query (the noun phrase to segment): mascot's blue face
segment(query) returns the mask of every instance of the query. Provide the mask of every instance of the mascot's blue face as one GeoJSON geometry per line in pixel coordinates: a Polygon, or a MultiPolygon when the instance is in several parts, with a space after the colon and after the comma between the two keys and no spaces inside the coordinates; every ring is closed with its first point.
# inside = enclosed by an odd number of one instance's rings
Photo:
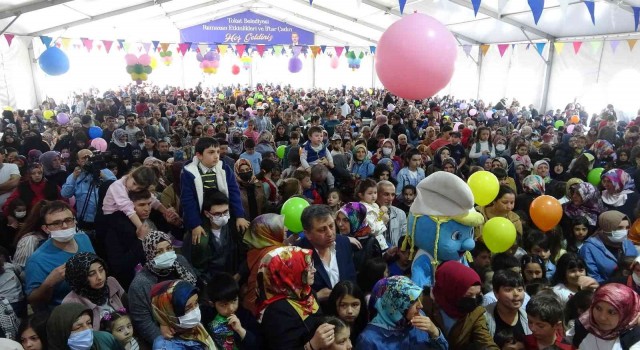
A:
{"type": "MultiPolygon", "coordinates": [[[[475,243],[473,239],[473,227],[463,225],[457,222],[451,220],[440,225],[440,233],[438,243],[437,259],[441,261],[460,260],[466,251],[470,251],[475,247],[475,243]]],[[[428,216],[419,216],[415,229],[415,245],[419,248],[424,250],[433,256],[437,224],[428,216]]],[[[410,214],[408,224],[410,230],[413,226],[414,216],[410,214]]]]}

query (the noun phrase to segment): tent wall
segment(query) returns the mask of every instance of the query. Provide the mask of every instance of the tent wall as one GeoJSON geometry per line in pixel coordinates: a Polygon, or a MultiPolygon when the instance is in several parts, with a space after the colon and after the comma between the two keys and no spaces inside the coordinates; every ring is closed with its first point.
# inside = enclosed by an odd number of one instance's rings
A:
{"type": "Polygon", "coordinates": [[[28,47],[31,41],[29,38],[15,37],[10,48],[4,39],[0,40],[0,109],[9,106],[15,108],[32,108],[37,105],[36,100],[36,92],[31,67],[31,62],[29,58],[28,47]]]}

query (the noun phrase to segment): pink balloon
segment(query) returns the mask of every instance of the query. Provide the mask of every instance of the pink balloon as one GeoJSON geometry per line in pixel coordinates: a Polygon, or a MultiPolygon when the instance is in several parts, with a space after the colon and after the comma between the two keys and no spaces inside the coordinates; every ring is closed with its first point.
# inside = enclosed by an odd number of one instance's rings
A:
{"type": "Polygon", "coordinates": [[[459,126],[463,124],[464,123],[458,122],[457,122],[454,124],[453,131],[459,131],[459,126]]]}
{"type": "Polygon", "coordinates": [[[249,108],[246,108],[246,111],[251,114],[253,111],[251,107],[247,107],[249,108]]]}
{"type": "Polygon", "coordinates": [[[335,69],[338,68],[339,64],[339,58],[336,56],[332,56],[330,64],[331,68],[335,69]]]}
{"type": "Polygon", "coordinates": [[[202,61],[203,68],[211,68],[211,62],[209,61],[203,60],[205,61],[202,61]]]}
{"type": "Polygon", "coordinates": [[[431,97],[447,85],[452,77],[457,54],[457,44],[455,38],[444,25],[432,17],[418,12],[404,17],[391,25],[382,35],[378,43],[375,68],[381,82],[392,93],[402,98],[416,100],[431,97]]]}
{"type": "Polygon", "coordinates": [[[96,138],[92,140],[90,145],[101,152],[105,152],[107,149],[107,141],[101,138],[96,138]]]}
{"type": "Polygon", "coordinates": [[[219,68],[220,62],[221,61],[210,61],[211,63],[210,62],[211,67],[215,68],[219,68]]]}
{"type": "Polygon", "coordinates": [[[469,115],[471,116],[475,116],[477,114],[477,110],[476,109],[473,109],[469,110],[469,115]]]}
{"type": "Polygon", "coordinates": [[[572,134],[575,128],[575,124],[572,124],[567,127],[567,132],[570,134],[572,134]]]}
{"type": "Polygon", "coordinates": [[[138,58],[133,54],[128,54],[124,57],[127,64],[128,65],[134,65],[138,63],[138,58]]]}
{"type": "Polygon", "coordinates": [[[145,66],[149,65],[151,62],[151,57],[147,54],[142,54],[138,59],[139,63],[145,66]]]}

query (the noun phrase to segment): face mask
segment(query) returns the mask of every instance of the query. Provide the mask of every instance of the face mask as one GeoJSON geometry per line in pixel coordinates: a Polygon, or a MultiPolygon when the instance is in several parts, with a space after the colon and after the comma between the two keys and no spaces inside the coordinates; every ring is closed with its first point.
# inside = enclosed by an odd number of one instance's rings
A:
{"type": "Polygon", "coordinates": [[[246,182],[250,181],[253,176],[253,173],[251,172],[245,172],[243,173],[239,173],[238,175],[242,181],[246,182]]]}
{"type": "Polygon", "coordinates": [[[73,238],[76,232],[76,227],[74,226],[75,227],[70,227],[66,229],[60,230],[51,231],[50,234],[51,238],[57,241],[62,243],[71,241],[73,238]]]}
{"type": "Polygon", "coordinates": [[[173,251],[168,251],[154,258],[154,266],[159,269],[167,269],[171,267],[174,263],[177,257],[175,252],[173,251]]]}
{"type": "Polygon", "coordinates": [[[230,218],[230,216],[228,215],[224,215],[220,217],[215,217],[211,216],[210,219],[213,224],[219,227],[225,226],[230,218]]]}
{"type": "Polygon", "coordinates": [[[117,121],[118,126],[121,126],[125,124],[125,120],[123,119],[118,119],[118,123],[117,121]]]}
{"type": "Polygon", "coordinates": [[[501,152],[505,150],[506,149],[506,145],[502,144],[498,144],[497,146],[496,144],[496,150],[501,152]]]}
{"type": "Polygon", "coordinates": [[[464,297],[459,300],[457,307],[460,312],[465,314],[469,314],[470,313],[474,310],[480,305],[482,304],[483,300],[482,296],[480,295],[479,295],[475,297],[464,297]]]}
{"type": "Polygon", "coordinates": [[[539,140],[539,138],[537,137],[532,137],[531,140],[534,141],[534,142],[539,140]]]}
{"type": "Polygon", "coordinates": [[[619,243],[625,241],[623,240],[627,238],[627,230],[614,230],[608,235],[608,239],[612,242],[614,242],[619,243]]]}
{"type": "Polygon", "coordinates": [[[73,350],[85,350],[90,349],[93,345],[93,329],[87,329],[82,331],[73,333],[70,336],[66,344],[73,350]]]}
{"type": "Polygon", "coordinates": [[[382,149],[383,155],[387,156],[391,155],[392,151],[392,148],[385,147],[383,148],[382,149]]]}
{"type": "Polygon", "coordinates": [[[196,308],[190,311],[184,315],[179,317],[178,318],[180,323],[180,327],[183,328],[187,329],[191,329],[195,327],[199,324],[201,319],[201,315],[199,307],[196,307],[196,308]]]}
{"type": "Polygon", "coordinates": [[[27,213],[26,211],[16,211],[15,213],[14,211],[14,216],[19,219],[25,217],[27,213]]]}

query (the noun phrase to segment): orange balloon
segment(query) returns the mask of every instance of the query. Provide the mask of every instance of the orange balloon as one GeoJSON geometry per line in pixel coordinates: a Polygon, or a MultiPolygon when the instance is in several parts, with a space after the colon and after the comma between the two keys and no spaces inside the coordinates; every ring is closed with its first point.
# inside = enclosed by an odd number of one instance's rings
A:
{"type": "Polygon", "coordinates": [[[572,117],[571,115],[570,122],[574,124],[578,124],[580,121],[580,119],[578,115],[573,115],[572,117]]]}
{"type": "Polygon", "coordinates": [[[547,195],[543,195],[538,197],[531,203],[529,211],[531,219],[538,228],[543,231],[548,231],[555,227],[561,220],[563,213],[562,206],[556,198],[547,195]]]}

